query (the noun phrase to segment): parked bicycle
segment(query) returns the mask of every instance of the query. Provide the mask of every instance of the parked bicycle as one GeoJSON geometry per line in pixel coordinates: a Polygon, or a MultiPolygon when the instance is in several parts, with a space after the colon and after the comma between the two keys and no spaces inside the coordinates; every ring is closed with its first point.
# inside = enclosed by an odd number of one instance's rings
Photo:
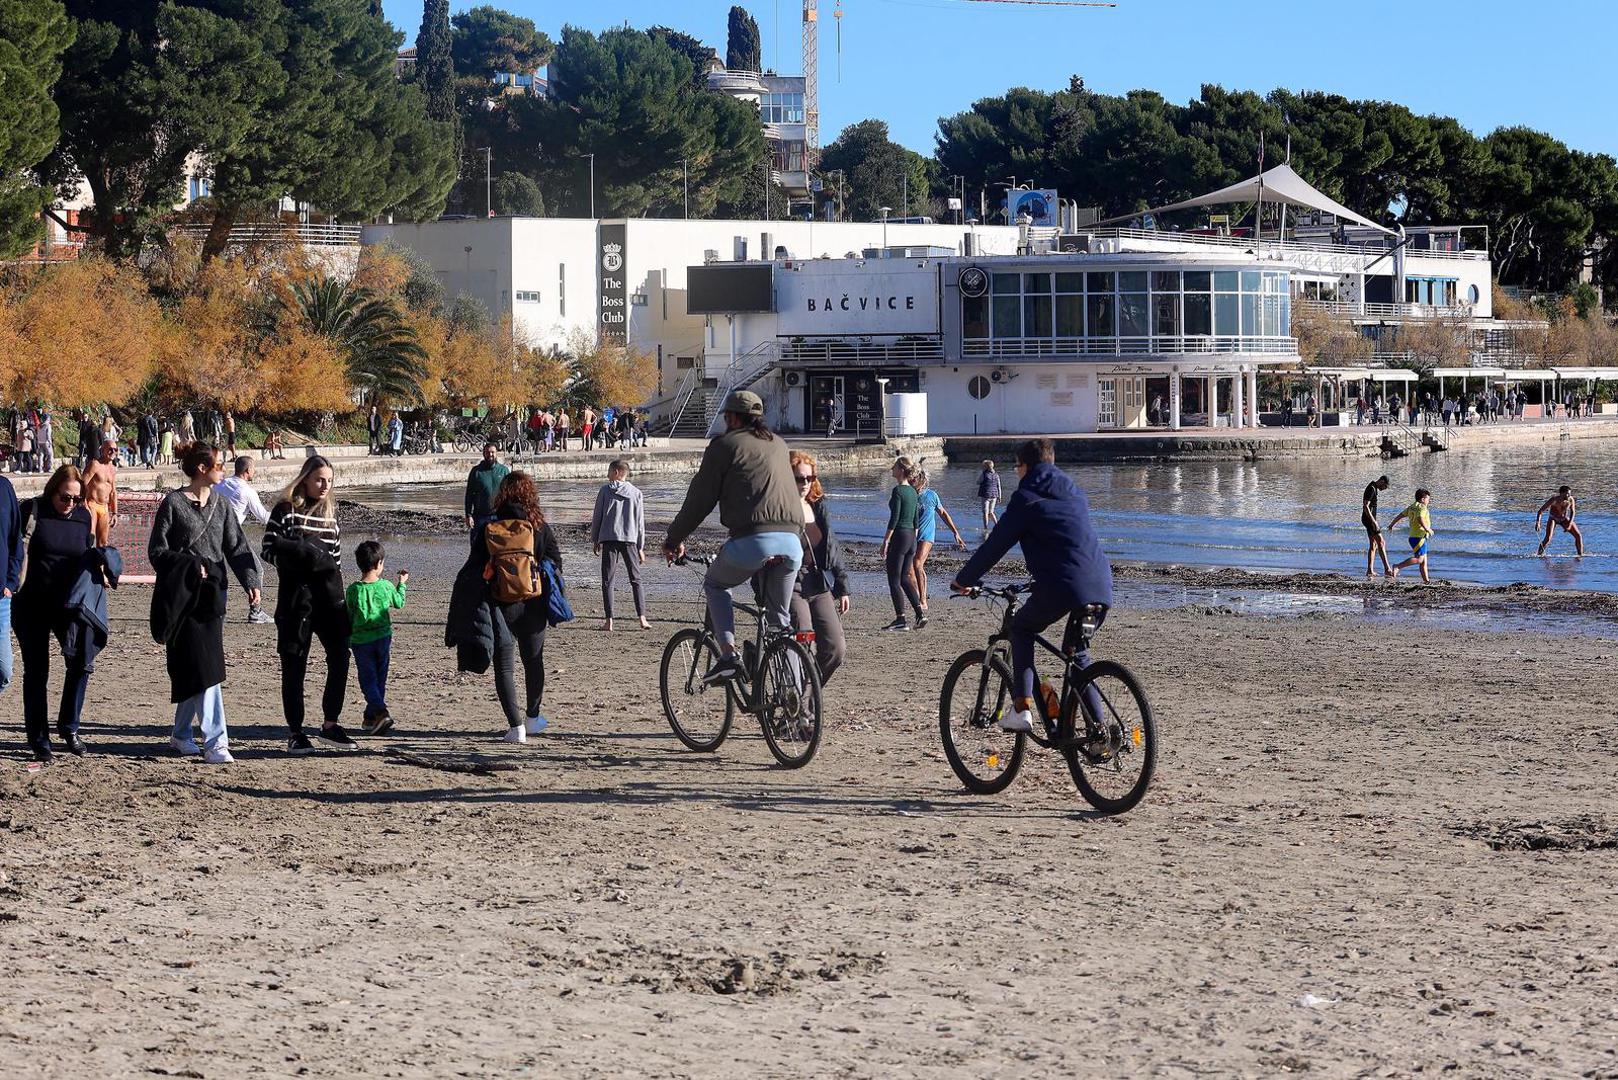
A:
{"type": "MultiPolygon", "coordinates": [[[[737,710],[757,716],[769,751],[786,768],[806,766],[816,752],[822,731],[822,689],[818,668],[809,647],[814,641],[813,633],[769,630],[765,625],[762,606],[736,603],[735,610],[756,620],[755,639],[741,643],[742,676],[724,683],[706,683],[703,676],[721,658],[720,646],[707,616],[702,627],[687,627],[674,633],[664,650],[659,671],[663,709],[674,733],[690,750],[715,752],[728,737],[737,710]]],[[[708,566],[712,558],[688,555],[676,560],[676,565],[708,566]]]]}
{"type": "Polygon", "coordinates": [[[403,431],[401,439],[401,449],[403,453],[416,454],[425,454],[432,451],[436,442],[436,434],[433,429],[432,425],[420,422],[413,422],[403,431]]]}
{"type": "Polygon", "coordinates": [[[1009,633],[1022,595],[1032,589],[1032,583],[998,587],[975,587],[963,595],[1006,604],[1001,624],[983,649],[968,650],[955,661],[944,679],[938,718],[945,754],[957,776],[969,790],[981,794],[995,794],[1010,786],[1022,764],[1028,740],[1061,753],[1082,796],[1099,812],[1121,815],[1139,803],[1152,778],[1158,748],[1151,707],[1136,677],[1124,665],[1106,659],[1082,665],[1076,657],[1089,648],[1107,608],[1092,604],[1070,615],[1060,649],[1041,635],[1035,638],[1037,647],[1057,658],[1063,666],[1060,690],[1037,678],[1034,710],[1043,722],[1043,733],[1024,734],[1000,730],[999,721],[1011,708],[1016,680],[1010,658],[1009,633]]]}

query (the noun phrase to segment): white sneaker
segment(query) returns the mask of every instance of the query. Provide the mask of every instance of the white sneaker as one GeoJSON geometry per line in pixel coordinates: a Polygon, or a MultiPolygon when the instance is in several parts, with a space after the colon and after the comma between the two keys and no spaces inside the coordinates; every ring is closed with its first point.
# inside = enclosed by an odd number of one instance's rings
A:
{"type": "Polygon", "coordinates": [[[530,735],[537,735],[542,733],[548,728],[548,719],[541,715],[528,718],[525,722],[523,730],[530,735]]]}
{"type": "Polygon", "coordinates": [[[521,744],[527,742],[527,734],[524,726],[520,725],[518,726],[509,728],[503,737],[503,742],[521,744]]]}
{"type": "Polygon", "coordinates": [[[180,737],[171,735],[169,742],[172,749],[177,753],[184,757],[197,756],[203,752],[193,739],[181,739],[180,737]]]}
{"type": "Polygon", "coordinates": [[[1010,732],[1032,733],[1034,728],[1031,710],[1030,709],[1014,710],[1003,714],[998,723],[999,729],[1010,732]]]}
{"type": "Polygon", "coordinates": [[[228,747],[220,747],[206,750],[203,755],[204,762],[208,764],[232,764],[235,760],[229,751],[228,747]]]}

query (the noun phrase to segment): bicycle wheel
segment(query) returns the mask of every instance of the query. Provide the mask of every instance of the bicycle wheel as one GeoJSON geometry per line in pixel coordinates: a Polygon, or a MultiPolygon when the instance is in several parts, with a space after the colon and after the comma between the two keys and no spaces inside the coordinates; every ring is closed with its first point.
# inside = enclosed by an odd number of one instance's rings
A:
{"type": "Polygon", "coordinates": [[[1103,659],[1085,668],[1072,687],[1082,708],[1077,741],[1062,750],[1079,792],[1091,806],[1105,814],[1122,814],[1137,805],[1147,790],[1153,774],[1157,752],[1155,729],[1151,708],[1135,676],[1121,664],[1103,659]]]}
{"type": "Polygon", "coordinates": [[[755,700],[758,704],[758,714],[766,744],[779,763],[787,768],[798,768],[807,764],[815,754],[821,734],[822,709],[820,676],[816,662],[807,649],[791,637],[782,636],[768,644],[759,665],[755,700]]]}
{"type": "Polygon", "coordinates": [[[1019,770],[1026,748],[1026,737],[1022,734],[999,730],[998,721],[1011,706],[1012,691],[1001,671],[985,664],[985,652],[979,648],[959,656],[944,679],[939,708],[939,722],[944,751],[952,769],[968,790],[980,794],[996,794],[1010,785],[1019,770]]]}
{"type": "Polygon", "coordinates": [[[689,627],[677,632],[670,638],[663,653],[660,669],[661,697],[665,714],[674,733],[687,747],[700,752],[715,751],[727,737],[733,719],[733,707],[726,686],[704,684],[703,676],[718,658],[718,648],[712,638],[697,628],[689,627]]]}
{"type": "Polygon", "coordinates": [[[462,454],[469,453],[473,449],[472,440],[463,432],[456,435],[453,441],[453,447],[456,452],[462,454]]]}

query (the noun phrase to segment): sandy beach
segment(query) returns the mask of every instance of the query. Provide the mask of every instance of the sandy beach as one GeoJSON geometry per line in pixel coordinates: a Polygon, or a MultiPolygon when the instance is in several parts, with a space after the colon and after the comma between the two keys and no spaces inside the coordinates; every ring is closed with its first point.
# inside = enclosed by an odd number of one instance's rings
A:
{"type": "Polygon", "coordinates": [[[885,635],[886,599],[861,595],[849,620],[852,662],[830,685],[827,737],[807,770],[779,771],[747,722],[716,756],[688,753],[669,734],[657,701],[655,662],[670,631],[698,615],[695,586],[677,570],[654,568],[654,632],[599,633],[586,554],[569,540],[580,620],[551,638],[550,735],[506,747],[489,678],[458,677],[440,639],[446,582],[422,574],[396,634],[392,698],[402,729],[353,755],[283,756],[272,630],[232,623],[226,636],[235,767],[207,767],[166,754],[167,687],[139,588],[116,595],[116,638],[90,682],[86,732],[94,754],[29,774],[14,723],[0,780],[0,956],[9,977],[0,1022],[0,1075],[9,1077],[258,1076],[1278,1076],[1618,1076],[1617,952],[1618,824],[1610,815],[1618,643],[1598,637],[1468,633],[1331,618],[1264,618],[1193,609],[1114,612],[1097,651],[1131,664],[1150,689],[1167,751],[1145,804],[1121,820],[1088,815],[1058,759],[1035,754],[1005,796],[966,795],[942,758],[935,695],[949,661],[994,625],[983,605],[939,600],[926,632],[885,635]]]}

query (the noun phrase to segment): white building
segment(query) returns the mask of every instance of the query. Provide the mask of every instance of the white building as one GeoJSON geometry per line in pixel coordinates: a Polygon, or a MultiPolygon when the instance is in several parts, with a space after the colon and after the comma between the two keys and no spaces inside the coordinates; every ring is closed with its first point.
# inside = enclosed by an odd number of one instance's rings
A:
{"type": "Polygon", "coordinates": [[[789,198],[802,199],[810,195],[809,131],[806,112],[807,77],[782,75],[772,71],[754,72],[726,69],[716,57],[706,73],[706,86],[713,91],[723,93],[757,107],[770,157],[771,180],[785,191],[789,198]]]}

